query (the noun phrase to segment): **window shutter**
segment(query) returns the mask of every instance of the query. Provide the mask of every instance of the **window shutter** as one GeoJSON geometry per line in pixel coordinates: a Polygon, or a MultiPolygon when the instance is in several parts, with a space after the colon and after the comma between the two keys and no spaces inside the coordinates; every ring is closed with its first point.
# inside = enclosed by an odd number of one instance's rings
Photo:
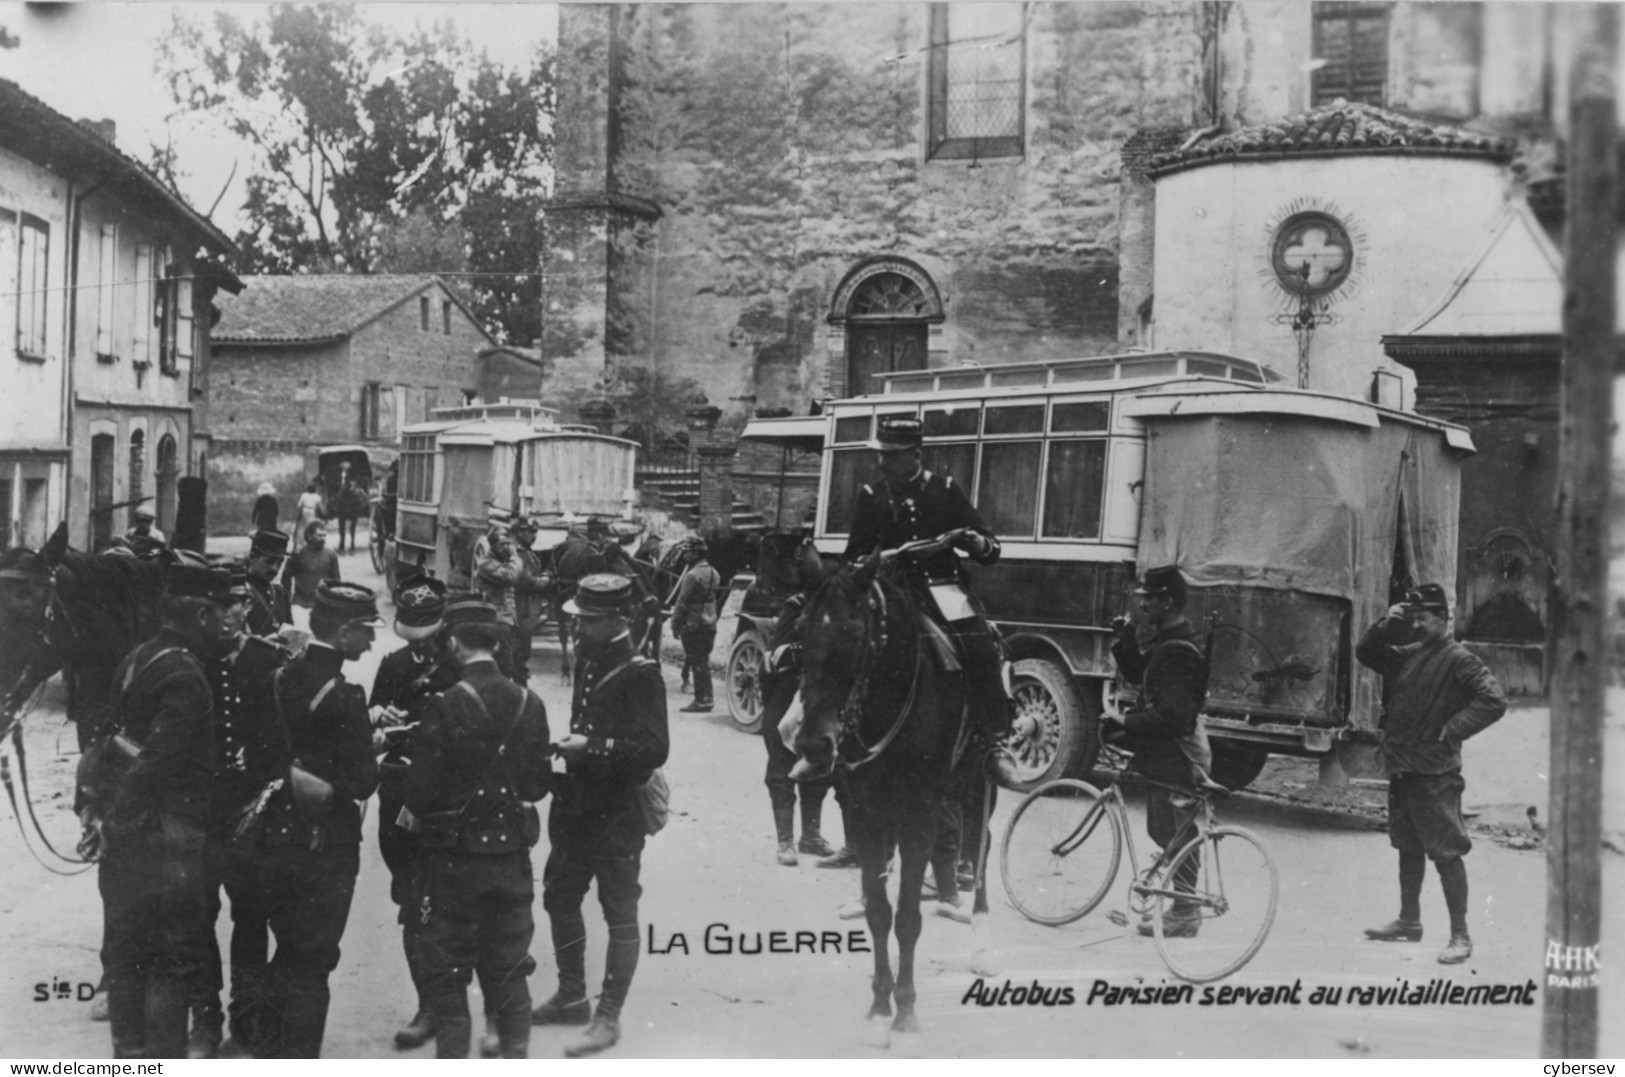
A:
{"type": "Polygon", "coordinates": [[[176,331],[176,353],[180,362],[189,363],[194,355],[192,296],[192,281],[189,276],[177,277],[173,282],[176,331]]]}
{"type": "Polygon", "coordinates": [[[99,356],[110,357],[114,354],[113,327],[115,312],[116,270],[116,226],[112,223],[103,223],[100,227],[98,278],[98,309],[95,349],[99,356]]]}
{"type": "Polygon", "coordinates": [[[133,359],[150,364],[153,358],[154,302],[154,263],[152,246],[146,244],[137,244],[135,260],[133,359]]]}
{"type": "Polygon", "coordinates": [[[20,347],[18,313],[21,303],[18,286],[18,234],[16,216],[7,211],[0,210],[0,343],[0,348],[14,350],[20,347]]]}

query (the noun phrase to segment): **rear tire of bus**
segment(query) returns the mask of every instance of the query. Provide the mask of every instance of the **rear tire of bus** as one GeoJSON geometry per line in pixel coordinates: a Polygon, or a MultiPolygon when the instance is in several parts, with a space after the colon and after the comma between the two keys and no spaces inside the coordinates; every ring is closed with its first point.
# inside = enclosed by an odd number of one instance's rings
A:
{"type": "Polygon", "coordinates": [[[1211,742],[1213,757],[1211,775],[1214,780],[1234,792],[1243,789],[1257,778],[1268,761],[1270,753],[1265,749],[1254,747],[1229,740],[1214,738],[1211,742]]]}
{"type": "Polygon", "coordinates": [[[1067,670],[1047,658],[1028,658],[1013,663],[1013,691],[1016,703],[1015,732],[1003,742],[1013,759],[1015,780],[1006,787],[1025,793],[1069,773],[1088,772],[1098,751],[1099,702],[1090,708],[1067,670]]]}

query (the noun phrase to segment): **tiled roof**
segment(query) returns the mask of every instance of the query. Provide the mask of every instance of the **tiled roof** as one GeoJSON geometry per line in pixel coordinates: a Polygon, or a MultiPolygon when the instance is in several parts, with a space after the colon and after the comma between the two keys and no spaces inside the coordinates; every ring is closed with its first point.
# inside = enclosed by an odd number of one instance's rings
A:
{"type": "Polygon", "coordinates": [[[1374,106],[1340,101],[1277,122],[1254,126],[1201,141],[1182,150],[1159,155],[1152,160],[1152,170],[1158,174],[1206,164],[1241,159],[1381,153],[1413,153],[1488,158],[1506,161],[1512,158],[1517,145],[1513,140],[1486,136],[1453,125],[1429,121],[1374,106]]]}
{"type": "Polygon", "coordinates": [[[141,163],[121,152],[114,144],[30,94],[14,82],[0,78],[0,146],[28,159],[66,172],[83,171],[100,177],[97,184],[150,208],[167,214],[192,230],[192,235],[216,255],[235,251],[235,245],[217,227],[141,163]]]}
{"type": "Polygon", "coordinates": [[[298,343],[342,339],[401,302],[441,282],[435,275],[331,275],[260,275],[243,277],[243,293],[217,302],[223,316],[211,335],[215,342],[264,343],[298,343]]]}

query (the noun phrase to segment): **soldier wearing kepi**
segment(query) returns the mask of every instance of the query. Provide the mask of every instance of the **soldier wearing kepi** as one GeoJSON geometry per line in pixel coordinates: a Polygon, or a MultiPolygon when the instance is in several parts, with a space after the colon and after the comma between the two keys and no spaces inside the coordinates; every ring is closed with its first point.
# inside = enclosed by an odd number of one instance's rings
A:
{"type": "Polygon", "coordinates": [[[358,872],[361,817],[358,805],[375,791],[379,776],[363,689],[344,680],[343,667],[370,650],[379,621],[374,592],[360,585],[322,581],[317,587],[311,618],[312,643],[273,679],[273,701],[282,720],[284,754],[280,761],[285,783],[270,800],[258,844],[242,874],[240,890],[229,893],[234,905],[240,900],[266,918],[276,939],[276,952],[266,969],[270,1028],[260,1046],[263,1057],[319,1058],[330,999],[328,976],[336,966],[358,872]]]}
{"type": "Polygon", "coordinates": [[[570,733],[554,746],[565,761],[565,773],[556,777],[548,828],[551,850],[544,872],[544,906],[549,914],[559,978],[558,991],[533,1012],[536,1024],[588,1024],[583,1037],[565,1048],[571,1058],[595,1054],[619,1042],[619,1018],[637,963],[640,943],[638,913],[640,859],[647,832],[638,791],[666,760],[669,746],[664,682],[656,663],[637,655],[627,622],[634,588],[624,576],[601,574],[584,577],[564,609],[579,620],[580,658],[574,685],[570,733]],[[586,993],[583,898],[595,878],[609,931],[605,976],[597,1011],[592,1013],[586,993]]]}
{"type": "MultiPolygon", "coordinates": [[[[923,425],[914,417],[884,416],[878,420],[876,437],[869,445],[878,452],[881,479],[861,488],[844,557],[850,561],[913,541],[933,539],[952,531],[962,532],[953,542],[981,566],[995,564],[1001,553],[1000,543],[954,478],[922,468],[923,425]]],[[[951,548],[908,562],[910,580],[921,603],[931,603],[939,585],[959,589],[953,610],[936,603],[936,611],[959,647],[965,669],[972,716],[991,748],[1011,732],[1012,703],[1004,689],[999,646],[984,613],[969,591],[968,576],[951,548]]],[[[1010,757],[996,751],[995,766],[1007,771],[1010,757]]]]}
{"type": "Polygon", "coordinates": [[[290,537],[281,531],[260,529],[253,534],[248,558],[249,598],[247,630],[255,636],[274,637],[283,626],[293,624],[290,600],[286,589],[277,579],[287,555],[290,537]]]}
{"type": "Polygon", "coordinates": [[[422,921],[412,901],[417,843],[410,812],[403,816],[405,775],[425,706],[430,697],[457,683],[457,669],[439,637],[446,604],[446,585],[432,578],[414,578],[402,582],[395,595],[396,614],[394,632],[408,644],[382,658],[369,701],[375,720],[374,745],[381,748],[379,795],[379,848],[391,876],[390,896],[398,908],[407,967],[418,997],[418,1007],[411,1021],[395,1034],[395,1044],[403,1048],[418,1048],[435,1034],[434,1015],[425,986],[417,945],[422,921]]]}
{"type": "Polygon", "coordinates": [[[717,632],[716,590],[720,585],[719,573],[707,562],[708,548],[703,537],[695,537],[686,543],[684,554],[686,569],[679,585],[671,618],[672,629],[679,637],[685,654],[686,668],[693,672],[694,702],[680,709],[686,713],[709,713],[714,705],[710,658],[717,632]]]}
{"type": "Polygon", "coordinates": [[[104,913],[102,956],[114,1055],[118,1058],[186,1058],[188,1053],[188,1012],[192,989],[207,963],[203,877],[204,842],[214,763],[211,692],[203,664],[226,649],[230,578],[225,570],[180,564],[167,569],[162,626],[153,639],[137,647],[115,670],[113,683],[120,691],[115,710],[116,734],[83,756],[80,778],[86,836],[80,847],[89,859],[100,859],[99,883],[104,913]]]}
{"type": "Polygon", "coordinates": [[[424,993],[434,1012],[438,1058],[467,1058],[472,1035],[467,990],[471,971],[479,977],[488,1017],[494,1018],[501,1057],[525,1058],[530,1036],[531,1014],[527,977],[536,965],[528,953],[534,935],[531,848],[540,835],[539,817],[532,804],[546,796],[551,784],[551,748],[545,708],[537,696],[503,676],[494,657],[500,631],[496,611],[481,600],[449,602],[445,614],[446,647],[463,676],[454,687],[427,700],[402,788],[407,809],[421,824],[414,897],[421,924],[416,939],[424,993]]]}
{"type": "Polygon", "coordinates": [[[1444,964],[1464,963],[1472,954],[1467,925],[1468,884],[1463,857],[1472,849],[1460,808],[1463,789],[1461,744],[1500,719],[1507,705],[1499,683],[1479,659],[1449,636],[1450,612],[1444,586],[1430,582],[1411,592],[1365,632],[1356,647],[1357,660],[1383,676],[1382,752],[1389,779],[1388,805],[1390,842],[1399,852],[1400,912],[1394,922],[1364,931],[1368,938],[1381,941],[1421,941],[1420,895],[1427,860],[1431,858],[1440,877],[1450,921],[1450,940],[1437,959],[1444,964]]]}
{"type": "MultiPolygon", "coordinates": [[[[221,894],[234,870],[233,834],[239,818],[260,793],[262,770],[280,751],[279,720],[271,704],[271,679],[287,656],[275,643],[244,631],[252,592],[247,569],[236,564],[230,567],[232,604],[225,610],[230,651],[204,662],[213,697],[214,775],[204,852],[208,963],[193,1002],[193,1024],[189,1048],[191,1058],[212,1058],[221,1043],[225,1020],[221,997],[224,986],[219,945],[213,928],[222,909],[221,894]]],[[[231,962],[231,1034],[250,1052],[263,1002],[261,986],[252,980],[250,971],[267,963],[269,930],[264,918],[232,905],[231,962]]]]}

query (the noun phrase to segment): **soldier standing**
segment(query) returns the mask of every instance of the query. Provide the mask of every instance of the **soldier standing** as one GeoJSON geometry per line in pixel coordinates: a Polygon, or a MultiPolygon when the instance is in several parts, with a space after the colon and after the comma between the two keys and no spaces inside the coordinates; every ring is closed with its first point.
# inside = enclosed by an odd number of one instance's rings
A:
{"type": "MultiPolygon", "coordinates": [[[[234,868],[233,837],[238,818],[262,791],[261,776],[268,760],[275,759],[280,749],[279,720],[271,704],[271,679],[287,658],[285,652],[272,641],[244,631],[252,590],[246,568],[231,566],[232,603],[225,612],[230,651],[204,663],[213,698],[214,776],[204,849],[205,908],[209,961],[193,1002],[193,1024],[188,1053],[194,1058],[212,1058],[221,1043],[225,1017],[220,997],[224,987],[219,946],[214,929],[223,905],[219,896],[234,868]]],[[[258,1038],[254,1029],[263,1009],[262,986],[252,981],[252,970],[265,966],[268,953],[268,927],[263,916],[254,916],[232,904],[231,963],[231,1035],[249,1052],[258,1038]]]]}
{"type": "Polygon", "coordinates": [[[98,880],[104,911],[103,964],[115,1058],[186,1058],[190,994],[207,963],[203,877],[204,836],[214,759],[211,694],[203,663],[225,650],[231,578],[225,570],[181,564],[168,568],[162,608],[163,625],[153,639],[137,647],[116,669],[113,683],[122,688],[116,706],[116,734],[82,759],[80,775],[87,859],[100,859],[98,880]]]}
{"type": "Polygon", "coordinates": [[[671,618],[672,629],[679,637],[684,651],[686,668],[693,672],[694,700],[680,710],[686,713],[707,713],[713,709],[713,690],[709,656],[715,643],[717,616],[715,593],[721,582],[718,573],[707,561],[708,549],[704,539],[697,537],[688,541],[684,553],[686,570],[679,586],[671,618]]]}
{"type": "Polygon", "coordinates": [[[330,997],[328,977],[337,964],[358,870],[361,818],[357,802],[370,798],[379,781],[363,689],[345,680],[342,667],[370,650],[379,621],[374,592],[360,585],[322,581],[316,589],[309,646],[273,678],[273,703],[282,719],[285,783],[269,803],[262,833],[231,898],[266,918],[276,939],[276,953],[264,971],[268,985],[268,1032],[260,1046],[266,1057],[313,1058],[320,1055],[330,997]]]}
{"type": "Polygon", "coordinates": [[[400,825],[404,803],[403,782],[426,702],[434,694],[450,688],[457,680],[456,666],[444,649],[440,634],[446,602],[446,585],[432,578],[414,578],[403,582],[394,595],[396,610],[394,632],[408,644],[383,657],[368,701],[375,719],[374,747],[381,747],[379,798],[379,849],[391,876],[390,897],[397,907],[407,968],[418,997],[417,1011],[408,1024],[395,1033],[395,1044],[403,1048],[418,1048],[435,1034],[434,1016],[425,987],[416,941],[421,923],[411,902],[417,841],[412,831],[400,825]]]}
{"type": "Polygon", "coordinates": [[[248,558],[249,600],[246,629],[255,636],[270,637],[277,635],[283,626],[293,624],[291,605],[287,590],[277,579],[287,555],[289,535],[276,530],[260,529],[253,534],[248,558]]]}
{"type": "Polygon", "coordinates": [[[532,1013],[535,1024],[589,1024],[583,1036],[565,1048],[571,1058],[596,1054],[619,1042],[619,1018],[637,963],[640,944],[638,914],[640,857],[647,836],[639,791],[667,757],[669,746],[664,683],[657,664],[637,655],[627,622],[633,591],[630,580],[612,573],[584,577],[564,609],[578,619],[581,654],[574,684],[570,733],[554,746],[566,762],[565,774],[556,777],[548,828],[551,850],[544,872],[544,905],[549,915],[559,978],[558,990],[532,1013]],[[585,971],[586,929],[580,906],[594,878],[608,927],[609,939],[604,982],[596,1013],[587,1000],[585,971]]]}
{"type": "Polygon", "coordinates": [[[533,803],[545,797],[551,785],[550,743],[545,708],[536,695],[504,678],[494,659],[500,630],[495,609],[482,601],[450,602],[445,613],[446,648],[463,676],[454,687],[427,700],[403,784],[406,808],[421,825],[413,912],[421,920],[416,943],[424,994],[432,1007],[438,1058],[467,1058],[472,1034],[467,992],[471,971],[479,977],[489,1017],[494,1017],[501,1057],[526,1058],[530,1033],[530,997],[527,978],[536,966],[528,952],[534,935],[531,848],[539,837],[540,823],[533,803]]]}

